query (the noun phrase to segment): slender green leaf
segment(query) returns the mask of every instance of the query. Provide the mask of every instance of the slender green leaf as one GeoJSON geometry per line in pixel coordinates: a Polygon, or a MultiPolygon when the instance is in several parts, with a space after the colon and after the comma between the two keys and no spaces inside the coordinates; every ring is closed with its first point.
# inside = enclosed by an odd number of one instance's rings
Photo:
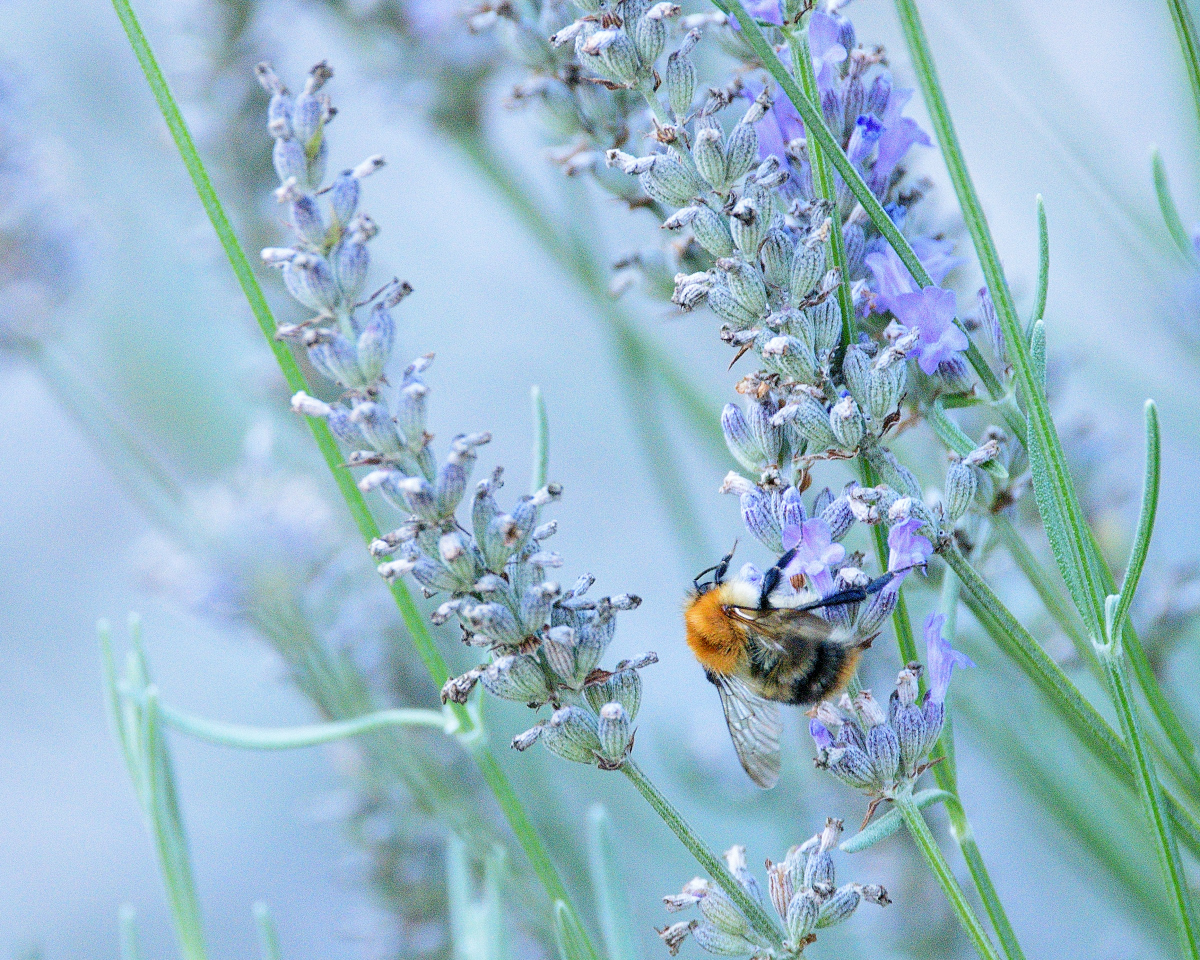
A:
{"type": "Polygon", "coordinates": [[[1161,787],[1150,758],[1124,665],[1120,644],[1110,638],[1107,643],[1096,643],[1097,653],[1108,672],[1110,692],[1133,757],[1137,782],[1145,813],[1156,841],[1156,855],[1174,907],[1177,930],[1184,954],[1192,960],[1200,960],[1200,942],[1197,937],[1187,880],[1179,856],[1176,840],[1165,805],[1161,787]]]}
{"type": "MultiPolygon", "coordinates": [[[[893,807],[885,813],[877,817],[867,826],[838,846],[845,853],[858,853],[894,835],[904,823],[899,809],[893,807]]],[[[955,795],[945,790],[934,788],[913,793],[913,802],[918,810],[923,810],[936,803],[954,801],[955,795]]]]}
{"type": "Polygon", "coordinates": [[[587,953],[583,946],[582,939],[584,935],[578,919],[564,901],[559,900],[554,903],[554,914],[555,934],[560,960],[587,960],[587,953]]]}
{"type": "Polygon", "coordinates": [[[1172,19],[1181,48],[1191,87],[1195,106],[1200,117],[1200,40],[1197,36],[1196,28],[1185,0],[1167,0],[1172,19]]]}
{"type": "Polygon", "coordinates": [[[546,406],[540,386],[534,385],[531,389],[531,400],[534,429],[534,440],[532,454],[531,493],[535,494],[545,486],[548,480],[549,462],[549,427],[546,406]]]}
{"type": "Polygon", "coordinates": [[[1030,320],[1030,330],[1033,324],[1044,319],[1049,285],[1049,246],[1048,225],[1044,202],[1040,193],[1036,198],[1039,238],[1039,265],[1037,287],[1034,306],[1030,320]]]}
{"type": "Polygon", "coordinates": [[[1179,253],[1190,263],[1196,264],[1196,252],[1174,200],[1165,166],[1158,148],[1154,147],[1151,154],[1152,173],[1154,186],[1163,221],[1179,253]]]}
{"type": "Polygon", "coordinates": [[[1144,409],[1146,424],[1146,461],[1141,510],[1132,548],[1114,613],[1108,623],[1108,636],[1112,637],[1122,629],[1125,617],[1133,600],[1145,562],[1153,532],[1159,496],[1161,464],[1161,440],[1156,405],[1152,400],[1147,400],[1144,409]]]}
{"type": "Polygon", "coordinates": [[[611,822],[604,807],[595,803],[588,811],[588,845],[589,871],[608,960],[637,960],[639,953],[628,921],[629,913],[625,884],[622,878],[620,858],[615,850],[611,833],[611,822]]]}
{"type": "Polygon", "coordinates": [[[141,960],[141,953],[139,947],[139,937],[136,919],[136,912],[131,904],[123,904],[119,912],[119,951],[120,960],[141,960]]]}

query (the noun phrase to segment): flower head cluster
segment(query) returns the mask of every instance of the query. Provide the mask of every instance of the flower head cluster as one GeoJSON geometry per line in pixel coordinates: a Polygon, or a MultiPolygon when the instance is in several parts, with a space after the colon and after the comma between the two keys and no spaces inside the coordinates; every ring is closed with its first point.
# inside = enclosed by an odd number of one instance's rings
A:
{"type": "Polygon", "coordinates": [[[357,210],[360,178],[383,164],[378,157],[322,186],[327,149],[322,130],[334,111],[321,89],[332,73],[324,63],[314,68],[303,93],[294,99],[268,66],[258,69],[264,85],[272,94],[268,128],[276,139],[275,162],[282,184],[277,198],[289,205],[296,246],[264,250],[264,259],[281,267],[290,293],[316,314],[307,321],[280,330],[280,336],[300,339],[315,367],[344,390],[345,403],[328,404],[301,391],[291,400],[294,411],[326,420],[339,440],[350,448],[349,466],[372,468],[357,483],[364,492],[377,491],[407,519],[371,545],[385,580],[411,574],[427,596],[450,594],[432,616],[435,624],[457,618],[465,643],[491,651],[491,662],[446,682],[442,700],[464,702],[478,682],[496,697],[557,708],[553,718],[516,739],[521,750],[539,739],[562,757],[618,768],[634,743],[632,725],[640,700],[639,669],[657,660],[653,653],[621,664],[611,673],[598,666],[614,635],[616,613],[638,607],[640,598],[628,595],[590,599],[591,577],[582,577],[567,591],[548,575],[564,561],[543,545],[558,529],[555,521],[543,522],[542,509],[561,495],[557,484],[549,484],[505,510],[496,498],[503,482],[500,468],[474,488],[468,526],[457,519],[480,447],[491,440],[487,432],[455,436],[441,465],[436,462],[426,424],[428,388],[421,377],[433,358],[427,355],[410,363],[394,388],[385,377],[396,330],[389,310],[412,288],[394,280],[375,295],[366,323],[357,315],[369,261],[365,243],[376,233],[372,221],[357,210]]]}
{"type": "Polygon", "coordinates": [[[974,666],[968,657],[952,648],[942,632],[944,614],[932,614],[924,623],[930,686],[921,703],[917,703],[921,665],[913,662],[900,672],[886,712],[867,690],[852,699],[844,694],[837,706],[827,701],[816,706],[809,730],[818,748],[816,766],[826,769],[848,785],[866,792],[872,799],[872,809],[881,800],[893,798],[898,790],[911,783],[928,768],[927,758],[940,737],[944,720],[944,703],[954,666],[974,666]]]}
{"type": "MultiPolygon", "coordinates": [[[[768,896],[787,932],[781,948],[764,941],[726,892],[709,880],[698,877],[686,884],[680,894],[664,897],[665,908],[672,913],[697,906],[702,918],[676,923],[658,931],[673,957],[689,934],[705,951],[719,956],[796,957],[817,938],[817,930],[833,926],[849,918],[864,900],[884,907],[891,902],[883,886],[846,883],[838,887],[831,853],[842,831],[842,821],[830,818],[822,831],[799,846],[791,847],[782,863],[767,862],[768,896]]],[[[731,873],[756,901],[763,903],[761,887],[747,869],[744,847],[734,846],[725,855],[731,873]]]]}

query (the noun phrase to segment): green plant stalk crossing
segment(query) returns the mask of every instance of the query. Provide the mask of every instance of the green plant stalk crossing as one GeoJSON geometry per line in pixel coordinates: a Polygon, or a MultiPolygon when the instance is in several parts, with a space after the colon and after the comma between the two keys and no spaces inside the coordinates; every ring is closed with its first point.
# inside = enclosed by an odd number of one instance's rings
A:
{"type": "MultiPolygon", "coordinates": [[[[128,0],[112,0],[116,11],[200,198],[253,313],[292,391],[307,390],[308,383],[289,347],[275,339],[276,326],[273,315],[213,187],[187,127],[132,8],[128,0]]],[[[538,835],[496,759],[481,736],[464,739],[538,877],[551,899],[570,904],[570,897],[538,835]]],[[[380,528],[348,471],[328,425],[319,419],[307,418],[312,434],[367,545],[380,536],[380,528]]],[[[404,583],[396,579],[389,587],[408,631],[434,683],[440,688],[449,677],[448,668],[404,583]]],[[[463,733],[473,730],[474,723],[464,707],[455,704],[453,711],[463,733]]],[[[599,955],[584,934],[589,956],[599,960],[599,955]]]]}

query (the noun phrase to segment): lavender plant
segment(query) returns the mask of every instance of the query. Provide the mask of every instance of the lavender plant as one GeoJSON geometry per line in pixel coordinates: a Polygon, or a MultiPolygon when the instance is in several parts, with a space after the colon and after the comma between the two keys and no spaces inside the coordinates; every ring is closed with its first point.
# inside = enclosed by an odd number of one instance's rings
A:
{"type": "MultiPolygon", "coordinates": [[[[955,296],[933,282],[948,252],[934,244],[935,263],[901,232],[900,159],[923,135],[899,113],[905,99],[880,72],[864,83],[879,58],[857,48],[847,21],[835,12],[769,8],[750,14],[738,1],[703,22],[724,32],[722,42],[766,68],[780,91],[763,84],[737,122],[720,122],[740,90],[720,87],[692,116],[691,31],[666,66],[667,106],[655,90],[671,4],[637,7],[627,0],[610,9],[600,6],[557,34],[607,86],[637,92],[650,106],[658,147],[647,156],[608,154],[659,206],[680,208],[666,222],[690,229],[712,266],[677,278],[675,302],[692,309],[705,300],[724,322],[723,338],[762,365],[739,384],[748,408],[727,407],[721,423],[729,449],[754,479],[732,475],[724,488],[739,495],[746,525],[772,552],[797,547],[794,572],[824,595],[863,583],[862,559],[839,543],[857,522],[871,528],[880,565],[895,577],[861,608],[841,604],[825,614],[873,630],[891,612],[905,667],[886,715],[866,690],[840,709],[823,704],[812,727],[821,766],[896,808],[859,836],[858,850],[905,823],[981,956],[999,956],[924,823],[913,782],[950,747],[943,733],[946,690],[955,656],[936,618],[927,621],[927,665],[933,681],[921,706],[917,657],[900,585],[904,575],[938,555],[945,561],[943,600],[955,608],[959,589],[985,628],[1035,681],[1090,748],[1139,793],[1155,838],[1185,953],[1197,955],[1175,830],[1194,847],[1200,835],[1188,805],[1162,788],[1127,672],[1126,655],[1168,747],[1186,766],[1188,738],[1155,682],[1127,620],[1152,530],[1158,483],[1157,419],[1148,406],[1148,458],[1142,519],[1120,591],[1086,528],[1044,393],[1045,327],[1037,315],[1028,334],[1018,318],[943,102],[915,6],[899,0],[902,24],[987,283],[980,316],[1006,369],[995,375],[956,318],[955,296]],[[992,592],[965,556],[992,515],[1018,495],[1010,478],[1027,457],[1038,505],[1063,577],[1106,676],[1122,730],[1117,734],[992,592]],[[889,436],[904,421],[924,420],[953,453],[941,498],[934,498],[891,448],[889,436]],[[972,367],[1008,431],[990,428],[974,442],[945,414],[948,406],[981,406],[969,380],[972,367]],[[861,481],[817,496],[809,516],[801,498],[818,463],[854,459],[861,481]],[[760,149],[767,110],[785,137],[781,95],[804,123],[780,153],[760,149]],[[763,29],[788,45],[795,75],[788,72],[763,29]]],[[[338,177],[322,210],[326,70],[318,69],[295,102],[269,73],[277,163],[298,244],[268,252],[294,296],[317,316],[279,331],[300,341],[314,366],[347,391],[348,405],[323,403],[297,390],[295,409],[329,424],[318,436],[333,467],[330,432],[353,448],[350,464],[378,468],[361,480],[410,516],[396,532],[379,536],[358,494],[342,486],[376,555],[400,555],[380,566],[403,605],[398,576],[411,573],[427,591],[451,593],[434,617],[459,619],[469,642],[493,649],[493,660],[443,687],[459,735],[479,730],[464,707],[476,682],[498,696],[556,708],[550,720],[516,739],[522,748],[538,740],[564,758],[624,772],[711,874],[723,893],[700,884],[690,890],[709,923],[703,938],[717,953],[797,954],[826,911],[840,917],[868,888],[834,888],[824,865],[837,835],[821,838],[797,888],[793,858],[784,910],[787,940],[764,910],[740,858],[722,865],[632,761],[632,724],[640,698],[639,661],[598,671],[615,611],[635,606],[634,598],[584,599],[585,582],[565,593],[545,576],[560,561],[540,545],[554,531],[538,524],[538,511],[558,493],[548,484],[504,514],[493,498],[500,476],[480,484],[469,532],[454,519],[482,435],[457,437],[444,466],[436,467],[424,429],[424,359],[409,367],[391,399],[382,376],[395,334],[390,311],[407,290],[394,282],[360,304],[371,225],[357,213],[358,182],[377,162],[338,177]]],[[[926,803],[943,799],[1004,955],[1021,956],[954,794],[954,771],[947,763],[926,803]]],[[[119,7],[248,292],[256,290],[128,8],[119,7]]],[[[434,666],[433,648],[406,606],[409,627],[434,666]]],[[[572,943],[587,944],[581,927],[567,925],[572,943]]]]}

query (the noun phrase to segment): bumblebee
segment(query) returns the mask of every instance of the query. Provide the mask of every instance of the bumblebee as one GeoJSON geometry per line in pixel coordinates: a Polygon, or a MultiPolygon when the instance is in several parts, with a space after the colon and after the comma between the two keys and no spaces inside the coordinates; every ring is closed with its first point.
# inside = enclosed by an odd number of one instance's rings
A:
{"type": "Polygon", "coordinates": [[[714,566],[697,575],[685,609],[686,641],[710,681],[717,687],[727,725],[739,760],[750,778],[761,788],[774,787],[780,773],[781,703],[808,707],[843,689],[853,674],[862,651],[869,647],[875,635],[863,638],[834,625],[815,612],[818,608],[861,602],[895,578],[891,572],[866,584],[822,597],[810,590],[797,589],[795,593],[777,594],[785,569],[795,555],[795,548],[782,555],[757,584],[742,578],[725,579],[734,550],[714,566]],[[701,582],[711,572],[712,580],[701,582]]]}

